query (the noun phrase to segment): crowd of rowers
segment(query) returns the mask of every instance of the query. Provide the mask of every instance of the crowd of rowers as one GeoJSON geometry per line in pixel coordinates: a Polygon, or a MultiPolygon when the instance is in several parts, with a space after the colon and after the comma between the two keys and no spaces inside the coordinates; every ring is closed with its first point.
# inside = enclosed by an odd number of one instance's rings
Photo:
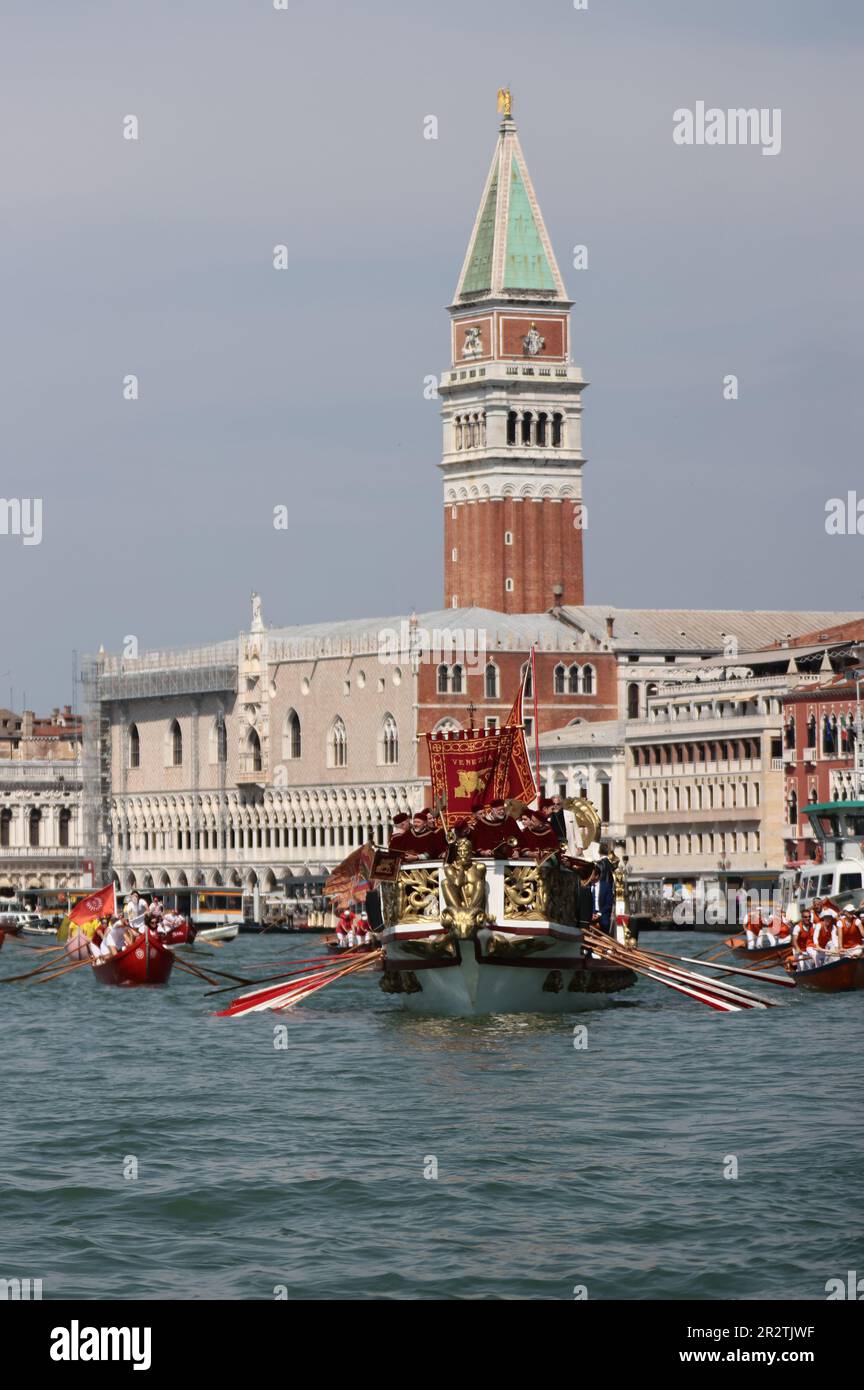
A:
{"type": "Polygon", "coordinates": [[[412,813],[403,813],[394,817],[389,849],[400,854],[406,860],[446,858],[453,838],[469,838],[477,856],[502,859],[531,857],[540,860],[567,847],[567,830],[560,798],[541,798],[538,809],[531,809],[519,800],[498,800],[460,820],[448,833],[435,810],[427,808],[412,813]]]}
{"type": "Polygon", "coordinates": [[[150,902],[134,890],[126,900],[121,912],[102,917],[89,943],[92,956],[98,960],[110,957],[131,944],[142,931],[149,929],[160,938],[167,938],[177,928],[182,926],[186,920],[182,915],[164,907],[160,899],[154,897],[150,902]]]}
{"type": "Polygon", "coordinates": [[[352,908],[346,908],[340,913],[335,925],[336,939],[336,945],[339,950],[347,950],[358,947],[375,945],[376,939],[371,928],[366,911],[356,911],[352,908]]]}
{"type": "Polygon", "coordinates": [[[817,968],[841,956],[856,957],[864,954],[864,921],[856,912],[836,908],[827,900],[816,898],[810,907],[800,911],[794,903],[788,912],[777,911],[765,922],[757,906],[747,913],[744,923],[747,946],[750,950],[776,947],[791,947],[793,966],[799,970],[817,968]]]}

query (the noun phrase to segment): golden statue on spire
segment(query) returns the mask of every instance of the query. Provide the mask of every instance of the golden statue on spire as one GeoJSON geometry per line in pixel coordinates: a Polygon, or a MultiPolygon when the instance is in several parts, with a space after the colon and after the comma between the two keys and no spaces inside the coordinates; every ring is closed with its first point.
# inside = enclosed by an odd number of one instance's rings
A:
{"type": "Polygon", "coordinates": [[[512,96],[509,88],[502,88],[498,90],[497,109],[499,114],[503,114],[504,119],[510,119],[512,115],[512,96]]]}

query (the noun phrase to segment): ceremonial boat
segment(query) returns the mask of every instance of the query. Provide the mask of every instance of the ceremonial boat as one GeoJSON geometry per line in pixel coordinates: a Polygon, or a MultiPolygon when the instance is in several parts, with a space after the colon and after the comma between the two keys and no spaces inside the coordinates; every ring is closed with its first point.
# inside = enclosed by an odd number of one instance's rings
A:
{"type": "Polygon", "coordinates": [[[864,989],[864,958],[845,956],[818,967],[794,971],[794,978],[796,985],[802,988],[820,992],[844,992],[864,989]]]}
{"type": "Polygon", "coordinates": [[[551,856],[542,863],[528,859],[484,860],[476,855],[469,835],[456,839],[453,861],[401,866],[395,883],[382,885],[384,968],[380,984],[385,993],[400,995],[405,1006],[412,1011],[451,1015],[480,1015],[496,1013],[563,1013],[604,1003],[609,995],[633,986],[638,978],[629,968],[595,957],[583,944],[581,926],[590,924],[594,903],[584,881],[594,868],[588,863],[584,875],[551,856]]]}
{"type": "Polygon", "coordinates": [[[166,984],[174,964],[173,952],[166,947],[152,929],[146,940],[142,932],[131,944],[111,956],[92,961],[94,977],[102,984],[128,987],[166,984]]]}

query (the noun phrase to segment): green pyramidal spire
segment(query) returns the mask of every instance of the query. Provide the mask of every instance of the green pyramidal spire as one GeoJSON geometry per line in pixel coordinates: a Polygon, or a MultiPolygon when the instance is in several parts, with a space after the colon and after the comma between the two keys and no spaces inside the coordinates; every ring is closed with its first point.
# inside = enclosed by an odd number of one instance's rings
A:
{"type": "Polygon", "coordinates": [[[500,127],[499,137],[455,295],[454,303],[476,302],[483,299],[539,299],[553,303],[570,303],[555,258],[508,106],[500,127]]]}

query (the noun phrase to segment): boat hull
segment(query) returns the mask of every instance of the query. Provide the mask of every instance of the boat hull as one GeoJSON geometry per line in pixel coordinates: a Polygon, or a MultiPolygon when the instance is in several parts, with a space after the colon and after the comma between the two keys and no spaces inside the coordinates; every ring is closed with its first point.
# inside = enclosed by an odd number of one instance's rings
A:
{"type": "Polygon", "coordinates": [[[198,944],[216,941],[224,942],[233,941],[239,934],[239,925],[235,923],[198,930],[195,940],[198,944]]]}
{"type": "Polygon", "coordinates": [[[174,964],[173,954],[151,932],[149,948],[141,936],[115,955],[93,963],[93,975],[101,984],[124,987],[136,987],[166,984],[174,964]]]}
{"type": "Polygon", "coordinates": [[[724,941],[724,945],[728,948],[733,956],[739,959],[755,962],[774,957],[779,962],[791,953],[791,945],[787,943],[781,945],[762,947],[749,948],[744,937],[733,937],[724,941]]]}
{"type": "Polygon", "coordinates": [[[637,976],[631,970],[584,954],[577,944],[556,942],[548,952],[498,959],[489,958],[476,942],[462,941],[457,955],[445,960],[412,955],[403,942],[387,944],[381,988],[387,993],[398,994],[404,1007],[415,1013],[449,1016],[480,1016],[492,1014],[562,1014],[605,1006],[611,995],[637,984],[637,976]]]}
{"type": "Polygon", "coordinates": [[[819,967],[794,973],[794,978],[797,986],[804,989],[820,992],[844,992],[864,989],[864,957],[840,959],[819,967]]]}

